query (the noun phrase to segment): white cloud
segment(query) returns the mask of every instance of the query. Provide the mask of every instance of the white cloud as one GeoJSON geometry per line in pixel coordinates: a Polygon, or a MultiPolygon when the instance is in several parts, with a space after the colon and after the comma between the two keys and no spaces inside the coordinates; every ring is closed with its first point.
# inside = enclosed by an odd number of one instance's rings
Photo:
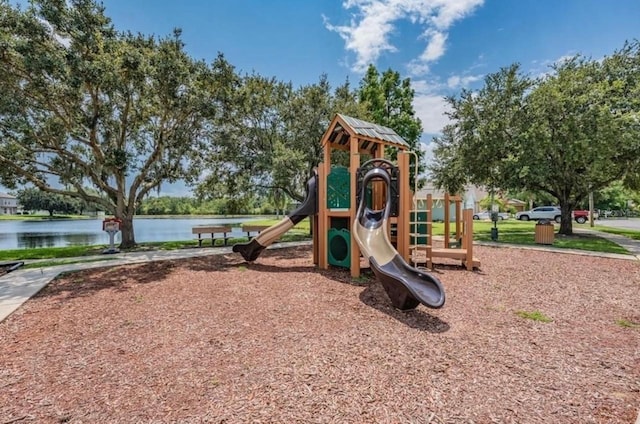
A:
{"type": "Polygon", "coordinates": [[[422,122],[424,134],[440,134],[445,125],[450,124],[450,119],[444,114],[450,110],[450,107],[443,95],[434,93],[416,93],[413,104],[416,114],[422,122]]]}
{"type": "Polygon", "coordinates": [[[535,78],[541,78],[543,79],[553,74],[554,73],[553,66],[556,65],[560,65],[567,61],[571,60],[575,56],[574,52],[570,51],[563,55],[562,55],[554,60],[531,60],[531,67],[528,72],[531,75],[535,78]]]}
{"type": "Polygon", "coordinates": [[[426,37],[429,38],[429,42],[425,50],[420,57],[421,61],[426,63],[437,60],[439,58],[444,55],[445,50],[445,46],[447,35],[441,32],[437,31],[428,30],[425,34],[426,37]]]}
{"type": "MultiPolygon", "coordinates": [[[[423,162],[427,167],[432,164],[435,160],[435,156],[434,152],[435,144],[432,142],[426,143],[422,142],[421,145],[421,149],[423,153],[423,162]]],[[[430,178],[428,171],[424,174],[428,178],[430,178]]]]}
{"type": "Polygon", "coordinates": [[[462,87],[466,88],[473,83],[481,80],[485,75],[471,75],[461,76],[455,75],[448,78],[447,82],[447,86],[451,89],[456,89],[462,87]]]}
{"type": "Polygon", "coordinates": [[[407,65],[407,69],[410,75],[426,75],[429,73],[429,69],[430,69],[428,65],[418,60],[413,60],[407,65]]]}
{"type": "Polygon", "coordinates": [[[414,59],[410,65],[414,71],[428,71],[428,63],[438,60],[446,51],[447,30],[457,21],[472,13],[485,0],[347,0],[342,4],[345,9],[355,9],[351,22],[347,25],[331,25],[325,17],[325,25],[327,29],[337,32],[345,42],[345,48],[357,55],[351,69],[357,72],[363,72],[369,64],[374,63],[385,52],[394,52],[398,49],[390,43],[389,37],[396,29],[396,23],[401,20],[407,20],[423,27],[423,34],[420,38],[427,39],[427,44],[420,57],[414,59]]]}

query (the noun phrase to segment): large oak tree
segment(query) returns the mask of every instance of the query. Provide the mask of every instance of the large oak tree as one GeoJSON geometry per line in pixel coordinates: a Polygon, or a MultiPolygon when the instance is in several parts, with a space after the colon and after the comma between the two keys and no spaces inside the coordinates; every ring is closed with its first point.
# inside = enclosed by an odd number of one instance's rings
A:
{"type": "Polygon", "coordinates": [[[246,203],[256,194],[267,197],[285,195],[296,202],[304,199],[306,182],[312,171],[323,159],[320,141],[334,114],[338,112],[357,115],[362,112],[354,92],[350,90],[348,82],[332,91],[326,75],[322,75],[317,82],[294,89],[291,84],[256,74],[240,75],[221,55],[217,60],[220,64],[214,78],[228,82],[229,91],[217,93],[216,101],[220,104],[210,135],[210,144],[206,154],[207,172],[198,188],[198,193],[204,197],[225,197],[231,201],[246,203]]]}
{"type": "Polygon", "coordinates": [[[28,9],[22,10],[0,1],[0,174],[1,182],[11,188],[19,184],[30,184],[44,191],[79,198],[99,204],[122,221],[122,248],[134,246],[133,219],[136,207],[145,195],[165,181],[193,178],[198,172],[198,145],[203,139],[206,117],[215,105],[209,98],[214,89],[211,85],[211,69],[204,63],[192,60],[185,52],[178,29],[172,36],[160,38],[116,31],[101,5],[93,0],[34,0],[28,9]],[[85,190],[87,184],[96,188],[101,195],[85,190]]]}
{"type": "Polygon", "coordinates": [[[636,41],[600,61],[577,56],[554,66],[550,74],[536,82],[522,75],[516,65],[487,76],[484,87],[476,92],[463,91],[461,95],[450,99],[452,124],[445,128],[442,136],[436,139],[435,164],[431,169],[438,185],[454,191],[468,182],[504,190],[526,190],[547,193],[556,199],[562,210],[560,234],[572,234],[571,210],[583,202],[590,192],[605,188],[614,181],[623,180],[630,186],[638,185],[640,165],[640,44],[636,41]]]}

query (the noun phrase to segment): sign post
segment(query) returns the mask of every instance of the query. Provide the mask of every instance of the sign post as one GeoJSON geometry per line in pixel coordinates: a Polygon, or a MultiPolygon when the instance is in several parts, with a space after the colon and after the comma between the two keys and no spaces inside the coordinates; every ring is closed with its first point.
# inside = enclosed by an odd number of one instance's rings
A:
{"type": "Polygon", "coordinates": [[[121,220],[116,218],[105,218],[103,222],[103,230],[109,234],[110,241],[109,242],[109,248],[103,251],[104,254],[118,253],[120,251],[115,247],[114,240],[115,236],[120,230],[121,220]]]}

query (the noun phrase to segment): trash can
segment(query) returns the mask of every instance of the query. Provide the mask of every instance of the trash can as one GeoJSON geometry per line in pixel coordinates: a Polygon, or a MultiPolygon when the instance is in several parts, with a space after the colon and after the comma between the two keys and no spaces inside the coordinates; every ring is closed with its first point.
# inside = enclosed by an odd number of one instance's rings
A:
{"type": "Polygon", "coordinates": [[[540,220],[535,226],[535,243],[537,244],[552,245],[554,241],[554,226],[550,220],[540,220]]]}

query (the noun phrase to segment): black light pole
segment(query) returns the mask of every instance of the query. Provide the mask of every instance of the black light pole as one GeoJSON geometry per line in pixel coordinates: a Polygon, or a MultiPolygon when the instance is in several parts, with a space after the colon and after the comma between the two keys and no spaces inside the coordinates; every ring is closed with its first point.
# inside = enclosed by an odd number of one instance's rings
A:
{"type": "Polygon", "coordinates": [[[494,225],[491,229],[491,240],[494,241],[498,241],[498,230],[497,226],[498,216],[499,216],[497,211],[494,211],[494,190],[495,189],[491,188],[490,193],[490,199],[491,211],[490,215],[494,225]]]}

